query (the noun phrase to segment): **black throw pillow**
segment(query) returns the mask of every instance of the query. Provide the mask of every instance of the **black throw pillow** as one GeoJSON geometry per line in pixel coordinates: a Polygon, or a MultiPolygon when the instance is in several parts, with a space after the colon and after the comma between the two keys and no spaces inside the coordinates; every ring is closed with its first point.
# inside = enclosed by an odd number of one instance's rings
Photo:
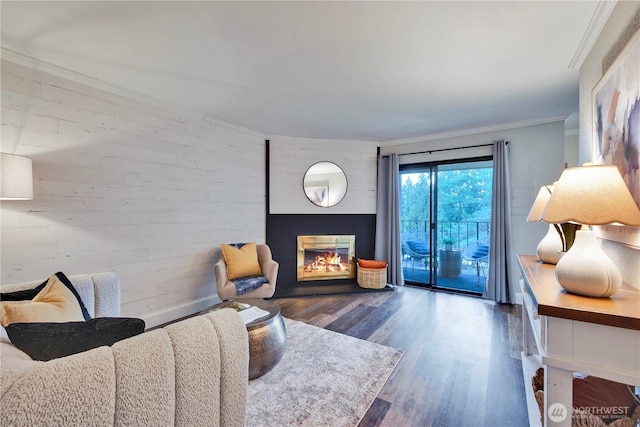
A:
{"type": "Polygon", "coordinates": [[[35,288],[31,289],[27,289],[18,291],[4,293],[0,293],[0,300],[5,301],[20,301],[31,300],[47,285],[48,279],[47,280],[35,288]]]}
{"type": "Polygon", "coordinates": [[[51,322],[33,323],[14,323],[7,326],[6,330],[12,344],[30,356],[33,360],[46,361],[78,353],[102,346],[110,346],[119,341],[143,333],[145,328],[145,323],[142,319],[130,318],[105,317],[92,319],[85,322],[73,322],[55,323],[51,322]]]}
{"type": "MultiPolygon", "coordinates": [[[[0,293],[0,300],[5,301],[16,301],[31,300],[46,286],[48,279],[35,288],[31,289],[5,293],[0,293]]],[[[63,272],[59,272],[55,274],[59,279],[73,294],[76,298],[78,302],[85,320],[92,319],[78,292],[63,272]]]]}
{"type": "Polygon", "coordinates": [[[83,316],[85,320],[90,320],[91,317],[82,300],[76,289],[74,287],[71,282],[61,271],[55,274],[60,280],[74,295],[77,299],[81,309],[83,316]]]}

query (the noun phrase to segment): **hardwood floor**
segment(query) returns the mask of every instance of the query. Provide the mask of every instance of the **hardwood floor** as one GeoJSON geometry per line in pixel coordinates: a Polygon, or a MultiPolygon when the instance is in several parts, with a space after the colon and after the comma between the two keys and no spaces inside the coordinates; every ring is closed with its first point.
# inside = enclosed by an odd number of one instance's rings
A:
{"type": "Polygon", "coordinates": [[[352,336],[403,350],[404,354],[395,370],[361,422],[359,426],[389,426],[514,427],[529,426],[524,386],[530,384],[530,380],[523,381],[520,358],[521,346],[521,329],[520,306],[500,305],[477,298],[406,286],[387,292],[273,299],[280,305],[283,316],[352,336]]]}

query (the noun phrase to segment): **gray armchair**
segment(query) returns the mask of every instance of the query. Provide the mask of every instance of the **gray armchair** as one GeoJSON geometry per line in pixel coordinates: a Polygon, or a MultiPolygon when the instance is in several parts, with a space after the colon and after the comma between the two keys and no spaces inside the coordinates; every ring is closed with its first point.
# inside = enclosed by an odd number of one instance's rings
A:
{"type": "Polygon", "coordinates": [[[278,263],[272,259],[272,254],[270,248],[264,244],[256,244],[258,259],[258,263],[260,264],[262,275],[268,279],[268,283],[266,283],[257,289],[238,295],[236,289],[236,284],[227,277],[226,263],[223,256],[215,265],[214,270],[218,296],[221,300],[259,298],[271,298],[275,292],[277,275],[279,267],[278,263]]]}

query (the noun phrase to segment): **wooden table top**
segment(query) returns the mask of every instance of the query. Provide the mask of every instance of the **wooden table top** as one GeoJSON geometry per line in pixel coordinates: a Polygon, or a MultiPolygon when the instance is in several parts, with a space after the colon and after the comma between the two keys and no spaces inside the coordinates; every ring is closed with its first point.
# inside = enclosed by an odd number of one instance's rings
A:
{"type": "Polygon", "coordinates": [[[521,270],[526,277],[526,284],[530,292],[539,315],[575,320],[640,331],[640,291],[624,283],[620,291],[609,298],[596,298],[577,295],[569,293],[560,286],[555,277],[555,265],[545,264],[532,255],[517,255],[521,270]]]}

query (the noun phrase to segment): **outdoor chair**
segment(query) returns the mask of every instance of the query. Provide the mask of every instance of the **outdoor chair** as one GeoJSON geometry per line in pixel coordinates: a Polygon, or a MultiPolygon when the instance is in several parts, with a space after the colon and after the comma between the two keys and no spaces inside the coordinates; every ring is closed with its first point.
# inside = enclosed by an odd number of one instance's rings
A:
{"type": "Polygon", "coordinates": [[[416,240],[411,240],[409,234],[403,234],[402,243],[404,250],[404,254],[408,256],[411,260],[412,264],[411,263],[412,275],[415,267],[415,260],[422,261],[428,260],[430,255],[430,251],[428,242],[416,240]]]}
{"type": "Polygon", "coordinates": [[[463,259],[464,260],[471,263],[475,265],[478,277],[480,277],[480,273],[482,270],[482,277],[486,277],[484,266],[484,263],[488,263],[489,255],[489,246],[486,242],[478,241],[464,248],[462,255],[463,259]]]}

